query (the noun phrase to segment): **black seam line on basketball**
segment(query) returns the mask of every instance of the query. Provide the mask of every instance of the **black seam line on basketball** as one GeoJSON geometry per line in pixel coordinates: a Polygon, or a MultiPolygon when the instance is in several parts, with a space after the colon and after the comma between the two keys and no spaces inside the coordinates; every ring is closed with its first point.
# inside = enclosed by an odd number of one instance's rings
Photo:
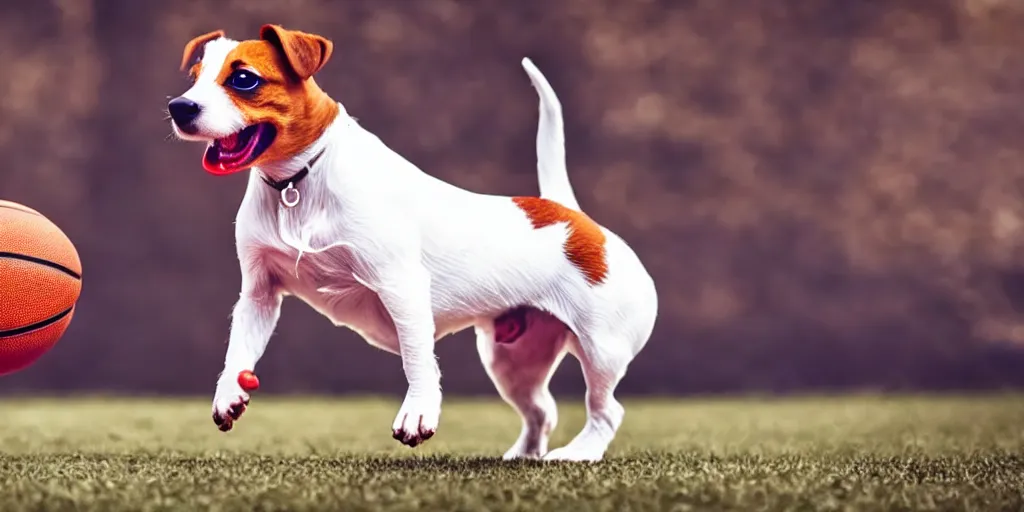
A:
{"type": "Polygon", "coordinates": [[[40,216],[41,215],[36,212],[30,211],[31,210],[5,205],[0,205],[0,208],[10,209],[11,210],[20,212],[32,215],[40,216]]]}
{"type": "Polygon", "coordinates": [[[27,326],[6,330],[0,330],[0,338],[15,336],[28,333],[44,328],[57,322],[66,317],[70,314],[74,307],[74,306],[58,314],[46,319],[27,326]]]}
{"type": "Polygon", "coordinates": [[[74,271],[60,264],[43,259],[16,253],[4,252],[0,252],[0,258],[9,258],[34,263],[52,268],[62,272],[81,281],[81,275],[74,271]]]}

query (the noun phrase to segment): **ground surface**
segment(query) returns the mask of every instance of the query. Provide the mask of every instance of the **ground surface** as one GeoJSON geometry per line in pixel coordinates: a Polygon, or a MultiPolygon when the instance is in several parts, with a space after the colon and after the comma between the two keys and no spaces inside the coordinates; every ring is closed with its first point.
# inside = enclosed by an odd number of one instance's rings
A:
{"type": "MultiPolygon", "coordinates": [[[[208,400],[0,400],[0,510],[376,510],[640,510],[735,509],[1024,510],[1024,395],[1006,395],[968,398],[835,398],[656,401],[627,401],[626,422],[606,461],[597,465],[506,463],[496,459],[516,437],[519,420],[500,402],[448,401],[438,435],[420,449],[407,449],[391,439],[389,428],[398,403],[372,400],[309,400],[257,397],[234,431],[222,435],[211,422],[208,400]]],[[[582,409],[564,404],[555,446],[565,442],[582,424],[582,409]]]]}

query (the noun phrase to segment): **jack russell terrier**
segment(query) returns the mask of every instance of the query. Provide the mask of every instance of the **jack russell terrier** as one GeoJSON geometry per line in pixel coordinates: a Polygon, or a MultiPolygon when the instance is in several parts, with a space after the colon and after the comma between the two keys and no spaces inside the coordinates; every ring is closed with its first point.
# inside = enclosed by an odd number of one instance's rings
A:
{"type": "Polygon", "coordinates": [[[245,410],[257,381],[251,372],[265,351],[279,316],[283,296],[294,295],[337,324],[359,333],[369,344],[400,356],[409,388],[392,427],[393,437],[411,448],[432,437],[438,428],[443,393],[433,344],[443,336],[473,326],[482,363],[501,395],[523,417],[522,433],[504,457],[594,461],[602,459],[624,417],[624,407],[612,396],[628,365],[649,339],[657,314],[657,293],[652,279],[628,244],[581,212],[567,176],[561,106],[549,83],[528,58],[521,62],[541,98],[537,144],[540,197],[509,197],[469,192],[426,174],[365,129],[318,86],[313,77],[332,57],[333,43],[321,36],[265,25],[258,40],[234,41],[218,30],[198,37],[186,44],[181,67],[189,70],[193,85],[168,105],[174,132],[181,139],[207,142],[202,165],[211,174],[222,175],[252,169],[236,220],[236,244],[242,279],[239,301],[234,305],[223,371],[217,381],[212,418],[226,432],[245,410]],[[557,421],[557,408],[549,389],[549,379],[567,352],[579,359],[585,377],[587,422],[580,433],[566,446],[548,452],[548,438],[557,421]]]}

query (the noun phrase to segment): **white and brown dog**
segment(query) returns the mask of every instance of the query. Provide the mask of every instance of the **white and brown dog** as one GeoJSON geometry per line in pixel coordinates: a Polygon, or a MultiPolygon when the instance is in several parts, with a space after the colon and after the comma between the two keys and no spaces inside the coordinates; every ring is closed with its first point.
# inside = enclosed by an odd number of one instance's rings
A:
{"type": "Polygon", "coordinates": [[[442,336],[474,326],[480,358],[502,397],[523,416],[522,434],[504,456],[572,460],[601,460],[623,419],[624,410],[613,394],[629,363],[648,341],[658,312],[655,285],[637,256],[623,240],[581,212],[567,177],[560,103],[542,74],[527,58],[522,63],[541,98],[537,148],[541,197],[506,197],[469,192],[427,175],[362,127],[312,79],[332,55],[332,43],[323,37],[266,25],[257,40],[234,41],[218,31],[200,36],[186,44],[182,62],[195,84],[168,105],[175,133],[182,139],[208,142],[202,163],[208,172],[221,175],[251,168],[249,182],[236,219],[236,242],[242,277],[240,298],[234,307],[224,369],[216,386],[212,415],[222,431],[230,429],[249,403],[251,371],[263,354],[277,322],[283,295],[295,295],[337,324],[349,327],[375,346],[401,356],[409,388],[392,427],[395,438],[412,447],[431,437],[439,426],[442,395],[434,345],[442,336]],[[557,421],[557,408],[548,388],[549,378],[567,352],[580,360],[586,383],[587,424],[567,446],[548,452],[548,438],[557,421]]]}

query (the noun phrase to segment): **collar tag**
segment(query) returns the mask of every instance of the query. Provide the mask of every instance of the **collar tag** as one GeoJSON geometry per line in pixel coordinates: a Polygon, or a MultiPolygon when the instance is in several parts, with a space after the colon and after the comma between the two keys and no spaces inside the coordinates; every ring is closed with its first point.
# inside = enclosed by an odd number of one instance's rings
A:
{"type": "Polygon", "coordinates": [[[294,187],[294,182],[289,182],[287,187],[281,190],[281,203],[287,208],[292,208],[299,204],[301,197],[298,189],[294,187]]]}
{"type": "Polygon", "coordinates": [[[300,171],[290,178],[280,181],[275,181],[265,176],[261,176],[262,180],[269,186],[280,192],[280,200],[283,206],[287,208],[292,208],[298,205],[301,199],[301,194],[295,185],[303,179],[312,171],[312,167],[323,154],[327,148],[323,148],[310,160],[306,164],[300,171]]]}

